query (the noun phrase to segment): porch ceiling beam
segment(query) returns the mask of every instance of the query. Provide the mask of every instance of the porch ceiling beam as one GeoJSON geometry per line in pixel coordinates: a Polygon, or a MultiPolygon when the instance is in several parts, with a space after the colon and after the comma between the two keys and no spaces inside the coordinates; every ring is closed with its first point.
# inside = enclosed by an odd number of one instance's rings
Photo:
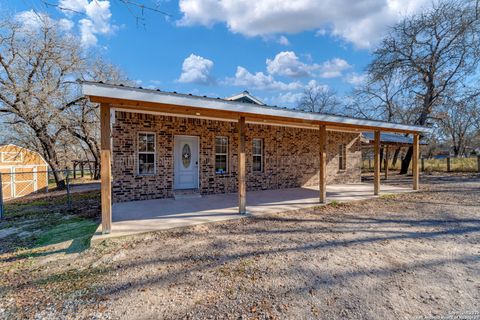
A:
{"type": "MultiPolygon", "coordinates": [[[[241,110],[237,111],[220,110],[200,107],[192,107],[144,101],[137,101],[114,98],[95,96],[89,96],[90,102],[109,104],[113,107],[117,106],[124,109],[132,110],[133,113],[135,110],[167,113],[172,115],[195,116],[203,116],[213,118],[232,120],[236,121],[240,117],[245,117],[247,122],[258,122],[267,124],[292,125],[299,125],[314,129],[318,129],[318,125],[326,125],[329,130],[334,130],[341,131],[345,130],[352,131],[373,131],[381,129],[375,126],[333,122],[305,119],[263,114],[255,114],[243,112],[241,110]]],[[[410,133],[417,132],[407,129],[401,129],[407,125],[399,125],[399,128],[380,128],[385,132],[410,133]]],[[[373,122],[365,120],[364,122],[373,122]]]]}

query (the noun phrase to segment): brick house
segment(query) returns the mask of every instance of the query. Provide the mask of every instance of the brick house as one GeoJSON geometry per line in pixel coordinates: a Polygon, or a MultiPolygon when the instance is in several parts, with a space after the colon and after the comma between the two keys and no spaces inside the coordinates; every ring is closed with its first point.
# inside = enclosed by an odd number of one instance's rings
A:
{"type": "MultiPolygon", "coordinates": [[[[238,192],[239,213],[246,212],[246,192],[254,190],[281,189],[315,185],[319,186],[319,202],[325,201],[327,183],[358,183],[361,177],[361,131],[374,131],[379,141],[380,131],[408,133],[414,134],[414,148],[418,153],[418,134],[429,130],[423,127],[305,112],[282,108],[267,106],[247,92],[225,99],[204,97],[90,82],[82,82],[83,94],[92,101],[100,104],[101,114],[102,169],[102,226],[104,232],[110,232],[111,202],[120,202],[164,198],[174,198],[186,192],[201,195],[238,192]]],[[[417,171],[414,175],[414,189],[418,186],[418,161],[414,161],[417,171]]],[[[375,193],[379,188],[379,174],[375,175],[375,193]]]]}

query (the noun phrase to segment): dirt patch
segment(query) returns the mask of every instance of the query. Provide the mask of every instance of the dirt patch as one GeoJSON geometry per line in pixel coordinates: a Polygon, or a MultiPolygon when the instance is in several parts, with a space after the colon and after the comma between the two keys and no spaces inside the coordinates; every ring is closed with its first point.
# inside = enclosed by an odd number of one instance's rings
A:
{"type": "Polygon", "coordinates": [[[421,317],[478,316],[480,294],[480,179],[464,176],[440,179],[428,178],[421,192],[387,197],[341,205],[332,205],[303,212],[288,213],[209,224],[108,241],[75,256],[42,264],[42,255],[1,265],[0,315],[22,318],[46,317],[57,318],[170,319],[315,319],[408,319],[421,317]]]}

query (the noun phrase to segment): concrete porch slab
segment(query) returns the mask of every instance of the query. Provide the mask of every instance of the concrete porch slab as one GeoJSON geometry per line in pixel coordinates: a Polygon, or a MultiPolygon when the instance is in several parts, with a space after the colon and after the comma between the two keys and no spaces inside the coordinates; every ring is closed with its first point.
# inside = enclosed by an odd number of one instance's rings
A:
{"type": "MultiPolygon", "coordinates": [[[[195,199],[162,199],[116,203],[112,207],[112,233],[101,235],[101,225],[90,242],[95,243],[105,239],[193,225],[211,222],[215,222],[246,217],[238,214],[237,201],[237,193],[226,194],[208,195],[195,199]]],[[[309,208],[320,205],[318,201],[319,192],[317,187],[298,188],[274,190],[252,191],[247,192],[247,205],[248,215],[258,216],[263,215],[309,208]]],[[[334,201],[341,202],[356,201],[374,198],[372,184],[360,183],[356,184],[327,185],[327,203],[334,201]]],[[[380,195],[413,192],[411,188],[388,185],[382,185],[380,195]]]]}

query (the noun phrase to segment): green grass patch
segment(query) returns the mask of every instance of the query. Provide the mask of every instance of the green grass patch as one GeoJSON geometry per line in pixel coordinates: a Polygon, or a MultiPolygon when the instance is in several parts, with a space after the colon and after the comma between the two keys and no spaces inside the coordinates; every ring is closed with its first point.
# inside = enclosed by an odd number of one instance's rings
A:
{"type": "MultiPolygon", "coordinates": [[[[17,249],[34,250],[44,246],[61,243],[67,241],[72,241],[66,252],[79,252],[89,247],[90,241],[98,226],[97,219],[99,212],[99,191],[94,192],[76,193],[72,194],[72,210],[68,209],[67,195],[47,195],[42,198],[24,198],[6,204],[5,220],[0,223],[0,230],[7,228],[16,228],[15,232],[1,239],[3,244],[0,248],[0,252],[6,253],[11,252],[14,256],[18,255],[17,249]]],[[[30,253],[24,252],[26,259],[30,253]]],[[[35,256],[36,252],[31,254],[35,256]]]]}
{"type": "Polygon", "coordinates": [[[89,246],[89,241],[91,237],[95,232],[98,226],[96,222],[91,220],[78,217],[74,217],[45,230],[36,240],[34,246],[43,246],[60,243],[65,241],[72,240],[76,242],[76,247],[71,249],[80,249],[80,250],[89,246]]]}
{"type": "Polygon", "coordinates": [[[396,195],[394,194],[384,194],[380,196],[380,199],[386,199],[384,200],[395,199],[396,197],[396,195]]]}
{"type": "Polygon", "coordinates": [[[345,206],[346,204],[342,202],[336,201],[338,200],[334,200],[330,202],[329,201],[328,205],[334,208],[341,207],[341,206],[345,206]]]}

